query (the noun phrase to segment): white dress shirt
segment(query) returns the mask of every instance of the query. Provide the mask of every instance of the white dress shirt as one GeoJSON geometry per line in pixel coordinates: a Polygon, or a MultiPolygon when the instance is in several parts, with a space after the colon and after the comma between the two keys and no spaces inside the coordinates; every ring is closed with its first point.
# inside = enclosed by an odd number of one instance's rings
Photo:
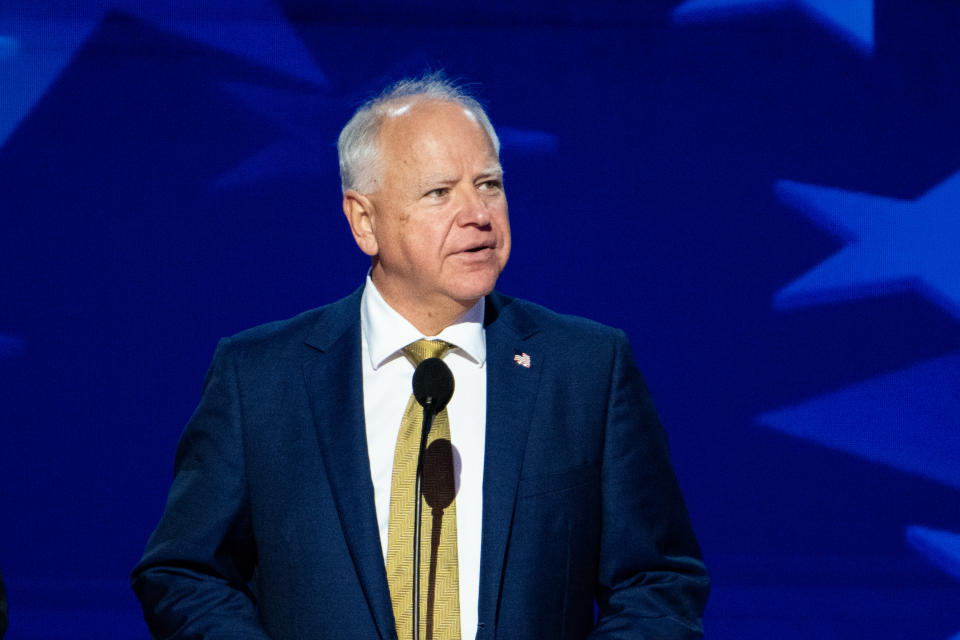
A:
{"type": "Polygon", "coordinates": [[[482,486],[485,431],[486,391],[484,313],[484,299],[480,300],[455,323],[436,336],[425,336],[385,302],[368,275],[361,302],[362,359],[364,411],[370,466],[382,552],[386,563],[393,460],[402,417],[411,394],[414,367],[402,352],[402,348],[422,338],[443,340],[456,346],[443,359],[454,375],[455,391],[447,407],[454,455],[461,631],[462,640],[474,638],[477,632],[482,510],[482,486]]]}

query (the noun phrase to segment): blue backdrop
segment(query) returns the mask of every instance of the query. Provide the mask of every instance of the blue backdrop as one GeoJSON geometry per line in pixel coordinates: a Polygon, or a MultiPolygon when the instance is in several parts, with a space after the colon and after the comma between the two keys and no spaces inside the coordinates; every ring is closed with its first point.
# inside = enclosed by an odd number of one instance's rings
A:
{"type": "Polygon", "coordinates": [[[341,214],[334,141],[357,102],[396,77],[439,68],[476,86],[501,134],[515,246],[499,289],[571,313],[586,315],[627,330],[670,434],[673,456],[716,587],[707,614],[708,638],[722,640],[841,638],[945,640],[960,632],[960,62],[960,4],[943,0],[714,0],[566,3],[527,0],[506,6],[417,0],[341,3],[298,0],[75,0],[0,5],[0,564],[9,592],[12,639],[147,638],[126,579],[163,507],[178,434],[198,399],[203,375],[218,337],[339,298],[361,284],[366,267],[341,214]]]}

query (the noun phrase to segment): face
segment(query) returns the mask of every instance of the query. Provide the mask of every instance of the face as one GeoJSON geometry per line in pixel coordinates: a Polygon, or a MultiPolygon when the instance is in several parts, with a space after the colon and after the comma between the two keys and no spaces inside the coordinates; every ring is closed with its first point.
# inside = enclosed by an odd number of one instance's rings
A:
{"type": "MultiPolygon", "coordinates": [[[[408,308],[446,310],[467,308],[492,290],[511,252],[507,205],[499,162],[489,139],[481,126],[460,105],[444,102],[428,102],[411,105],[404,113],[386,119],[379,137],[382,176],[376,191],[365,195],[353,194],[353,206],[367,208],[359,218],[346,211],[360,248],[373,257],[372,278],[385,299],[404,316],[408,308]]],[[[352,194],[345,196],[345,210],[352,194]]]]}

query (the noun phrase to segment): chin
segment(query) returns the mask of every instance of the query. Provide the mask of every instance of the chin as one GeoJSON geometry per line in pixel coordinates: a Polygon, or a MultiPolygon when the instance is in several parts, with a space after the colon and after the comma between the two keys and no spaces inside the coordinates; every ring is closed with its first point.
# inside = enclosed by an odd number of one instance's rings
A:
{"type": "Polygon", "coordinates": [[[499,265],[489,263],[480,268],[474,267],[467,269],[460,269],[448,279],[446,290],[451,297],[462,302],[478,300],[493,291],[501,271],[499,265]]]}
{"type": "Polygon", "coordinates": [[[465,302],[474,302],[484,297],[493,291],[496,283],[496,278],[479,280],[468,282],[461,282],[452,292],[454,298],[465,302]]]}

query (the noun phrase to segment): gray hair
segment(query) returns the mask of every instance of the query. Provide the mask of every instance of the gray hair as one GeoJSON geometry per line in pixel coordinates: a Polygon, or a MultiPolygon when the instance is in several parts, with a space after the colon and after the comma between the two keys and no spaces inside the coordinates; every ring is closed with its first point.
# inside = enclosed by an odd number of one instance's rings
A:
{"type": "Polygon", "coordinates": [[[428,74],[418,78],[405,78],[391,85],[380,94],[361,105],[340,133],[337,144],[342,190],[354,189],[367,194],[374,190],[378,181],[377,172],[382,170],[380,166],[379,133],[385,118],[396,113],[398,109],[427,101],[440,101],[458,104],[473,115],[486,132],[498,157],[500,149],[499,139],[485,111],[479,102],[467,93],[462,86],[457,86],[441,71],[428,74]]]}

